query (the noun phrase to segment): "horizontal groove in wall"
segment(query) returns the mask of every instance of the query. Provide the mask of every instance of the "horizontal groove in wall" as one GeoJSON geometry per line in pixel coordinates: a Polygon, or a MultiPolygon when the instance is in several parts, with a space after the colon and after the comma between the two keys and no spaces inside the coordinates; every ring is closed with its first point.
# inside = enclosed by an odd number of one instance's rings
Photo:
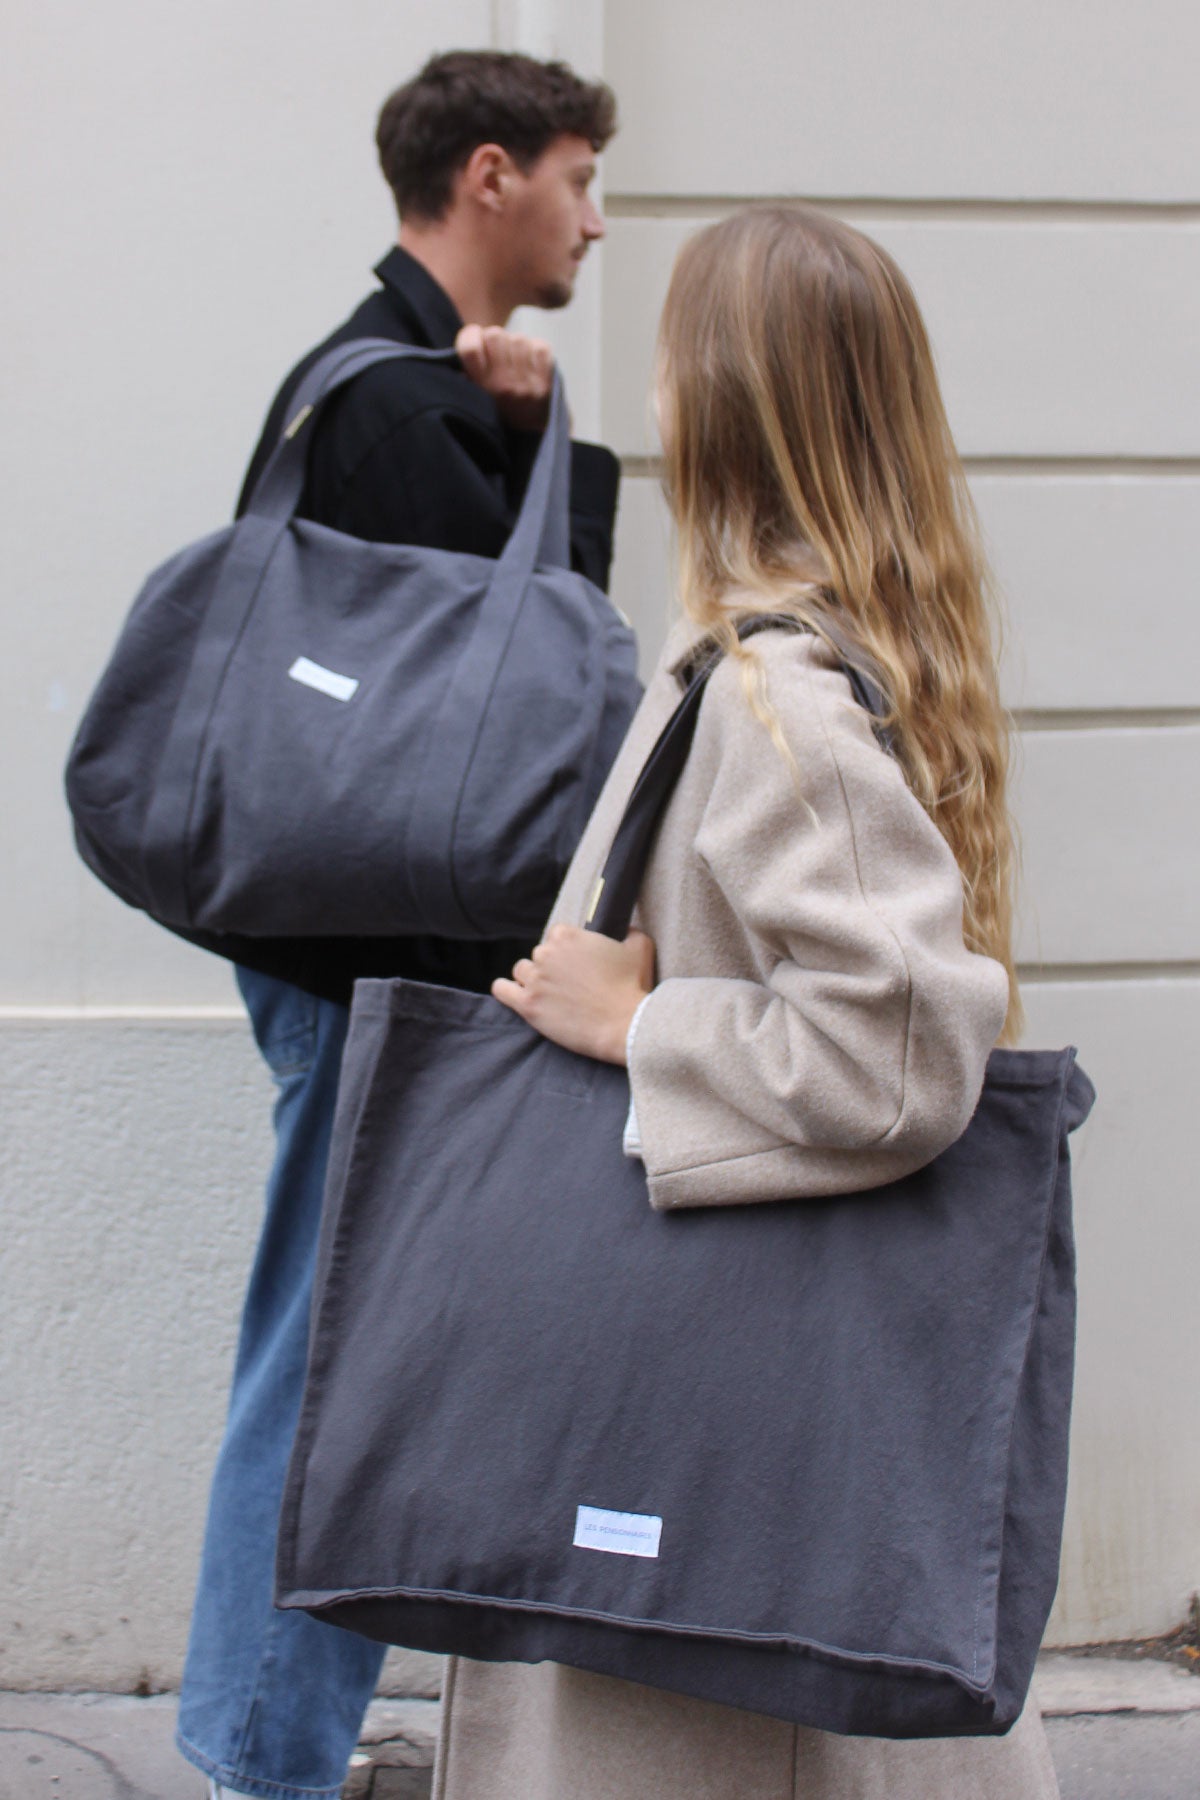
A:
{"type": "Polygon", "coordinates": [[[610,219],[641,218],[682,219],[719,216],[749,205],[800,200],[820,210],[835,212],[841,217],[939,223],[1153,224],[1157,223],[1200,224],[1200,202],[1106,201],[806,196],[801,194],[729,196],[640,195],[611,192],[604,195],[604,211],[610,219]]]}
{"type": "Polygon", "coordinates": [[[1056,710],[1018,709],[1011,714],[1017,726],[1024,732],[1034,733],[1094,730],[1165,729],[1193,728],[1200,725],[1200,708],[1125,709],[1106,708],[1100,709],[1056,710]]]}
{"type": "Polygon", "coordinates": [[[246,1022],[245,1011],[237,1006],[127,1006],[0,1005],[0,1023],[108,1023],[112,1022],[149,1024],[246,1022]]]}
{"type": "Polygon", "coordinates": [[[1190,981],[1200,979],[1200,961],[1162,961],[1155,962],[1073,963],[1038,963],[1018,964],[1018,977],[1025,985],[1048,985],[1058,983],[1122,983],[1169,980],[1190,981]]]}
{"type": "MultiPolygon", "coordinates": [[[[1200,457],[1058,456],[999,455],[967,455],[961,460],[969,475],[1096,479],[1128,477],[1159,481],[1166,479],[1195,480],[1200,477],[1200,457]]],[[[662,479],[663,460],[660,455],[628,454],[620,457],[622,473],[629,479],[662,479]]]]}
{"type": "MultiPolygon", "coordinates": [[[[197,1007],[134,1007],[0,1006],[0,1027],[7,1024],[84,1024],[91,1023],[178,1024],[246,1023],[246,1015],[239,1008],[197,1007]]],[[[1200,960],[1055,964],[1047,963],[1023,963],[1017,966],[1020,980],[1031,985],[1070,982],[1125,982],[1200,979],[1200,960]]]]}
{"type": "Polygon", "coordinates": [[[1195,479],[1200,476],[1200,457],[1073,456],[965,455],[962,462],[969,474],[1087,478],[1130,477],[1159,480],[1164,478],[1195,479]]]}

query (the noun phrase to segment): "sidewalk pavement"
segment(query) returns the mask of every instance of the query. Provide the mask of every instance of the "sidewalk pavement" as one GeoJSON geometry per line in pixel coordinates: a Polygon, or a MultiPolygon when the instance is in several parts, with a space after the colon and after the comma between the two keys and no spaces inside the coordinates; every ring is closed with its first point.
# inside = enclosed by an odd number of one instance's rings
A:
{"type": "MultiPolygon", "coordinates": [[[[1041,1657],[1036,1690],[1045,1715],[1064,1800],[1200,1800],[1200,1679],[1166,1663],[1056,1652],[1041,1657]]],[[[204,1780],[173,1751],[175,1697],[2,1693],[0,1697],[0,1800],[204,1800],[204,1780]]],[[[370,1707],[361,1751],[345,1788],[346,1800],[428,1800],[438,1704],[429,1700],[379,1700],[370,1707]]]]}

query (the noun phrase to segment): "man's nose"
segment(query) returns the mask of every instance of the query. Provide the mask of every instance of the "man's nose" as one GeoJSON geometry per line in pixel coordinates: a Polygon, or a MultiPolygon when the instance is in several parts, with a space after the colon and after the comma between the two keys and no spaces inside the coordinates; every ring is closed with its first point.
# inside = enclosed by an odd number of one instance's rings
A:
{"type": "Polygon", "coordinates": [[[583,235],[589,241],[601,239],[606,235],[606,225],[603,217],[596,206],[589,198],[588,204],[583,223],[583,235]]]}

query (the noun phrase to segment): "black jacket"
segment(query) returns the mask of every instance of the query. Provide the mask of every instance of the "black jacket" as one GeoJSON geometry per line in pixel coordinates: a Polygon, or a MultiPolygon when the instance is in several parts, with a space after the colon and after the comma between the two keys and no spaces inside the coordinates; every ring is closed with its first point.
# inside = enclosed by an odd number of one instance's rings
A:
{"type": "MultiPolygon", "coordinates": [[[[498,557],[511,530],[538,442],[537,435],[514,431],[503,422],[492,399],[456,366],[397,360],[370,368],[333,397],[314,426],[301,516],[372,541],[409,543],[498,557]]],[[[354,979],[364,976],[403,976],[484,993],[530,946],[516,941],[477,943],[426,937],[225,940],[221,947],[242,963],[282,977],[325,998],[348,1004],[354,979]]],[[[274,401],[247,473],[238,508],[242,512],[261,468],[288,420],[290,397],[303,373],[325,349],[367,335],[438,348],[452,345],[462,322],[445,291],[413,257],[396,247],[376,268],[383,285],[290,373],[274,401]]],[[[619,472],[615,456],[599,446],[574,444],[572,465],[571,534],[573,565],[599,586],[607,587],[619,472]]]]}

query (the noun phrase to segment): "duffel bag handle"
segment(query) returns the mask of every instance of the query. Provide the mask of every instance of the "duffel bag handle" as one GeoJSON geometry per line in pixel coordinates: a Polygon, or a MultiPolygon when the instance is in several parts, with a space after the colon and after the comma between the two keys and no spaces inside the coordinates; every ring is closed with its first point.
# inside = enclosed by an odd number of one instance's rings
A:
{"type": "Polygon", "coordinates": [[[457,358],[453,348],[437,350],[400,344],[389,339],[361,339],[333,347],[315,361],[300,380],[289,403],[287,422],[246,504],[245,512],[281,523],[293,516],[300,502],[305,482],[307,457],[313,424],[322,405],[347,383],[379,363],[398,359],[452,364],[457,358]]]}
{"type": "MultiPolygon", "coordinates": [[[[451,364],[458,360],[454,348],[434,349],[405,345],[386,339],[360,339],[334,347],[317,360],[300,381],[289,405],[289,420],[247,502],[246,512],[281,523],[292,517],[300,503],[305,481],[307,456],[313,422],[326,401],[345,384],[380,363],[401,359],[451,364]]],[[[549,416],[522,501],[520,512],[502,559],[529,573],[539,564],[570,567],[569,522],[570,442],[563,381],[555,368],[549,416]]]]}
{"type": "Polygon", "coordinates": [[[571,565],[569,518],[571,453],[569,421],[562,375],[555,366],[547,422],[528,481],[517,521],[501,561],[511,559],[518,568],[530,572],[538,565],[569,569],[571,565]]]}

